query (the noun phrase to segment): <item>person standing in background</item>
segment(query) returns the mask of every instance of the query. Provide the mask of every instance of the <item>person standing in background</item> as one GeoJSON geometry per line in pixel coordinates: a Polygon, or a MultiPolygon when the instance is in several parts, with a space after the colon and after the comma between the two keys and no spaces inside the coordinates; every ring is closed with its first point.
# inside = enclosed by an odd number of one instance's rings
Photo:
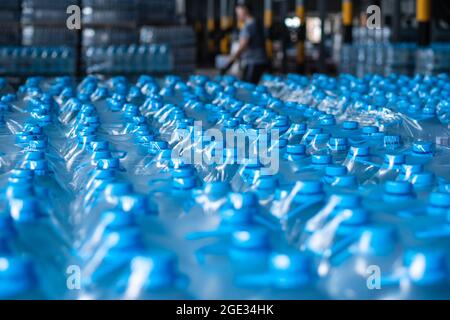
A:
{"type": "Polygon", "coordinates": [[[265,43],[263,27],[258,22],[255,18],[252,11],[252,6],[248,0],[238,0],[236,7],[236,15],[237,19],[243,26],[239,34],[239,46],[236,52],[232,55],[225,68],[221,70],[221,74],[225,74],[231,67],[234,63],[240,59],[243,72],[242,80],[253,83],[258,83],[262,75],[268,68],[268,62],[265,49],[265,43]]]}

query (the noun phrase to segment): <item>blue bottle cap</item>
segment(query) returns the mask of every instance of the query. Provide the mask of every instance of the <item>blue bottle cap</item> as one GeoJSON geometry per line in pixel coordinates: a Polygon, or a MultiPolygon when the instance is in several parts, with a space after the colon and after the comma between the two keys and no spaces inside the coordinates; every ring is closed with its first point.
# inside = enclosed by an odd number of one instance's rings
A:
{"type": "Polygon", "coordinates": [[[258,200],[255,194],[250,192],[236,193],[235,194],[234,192],[229,194],[229,200],[235,209],[248,209],[252,208],[252,209],[257,205],[258,201],[258,200]]]}
{"type": "Polygon", "coordinates": [[[369,135],[374,133],[379,132],[379,128],[376,126],[363,126],[361,129],[363,134],[369,135]]]}
{"type": "Polygon", "coordinates": [[[114,170],[99,168],[98,167],[91,172],[91,176],[98,180],[110,180],[116,177],[116,171],[114,170]]]}
{"type": "Polygon", "coordinates": [[[271,190],[275,189],[278,185],[278,183],[277,179],[273,176],[261,176],[256,180],[255,185],[258,190],[271,190]]]}
{"type": "Polygon", "coordinates": [[[104,151],[97,151],[93,152],[91,157],[92,159],[98,161],[96,160],[107,159],[111,159],[112,157],[112,155],[110,151],[106,151],[106,150],[104,151]]]}
{"type": "Polygon", "coordinates": [[[312,127],[308,128],[306,132],[306,136],[310,136],[312,137],[318,134],[323,132],[323,129],[320,127],[312,127]]]}
{"type": "Polygon", "coordinates": [[[414,174],[419,173],[423,171],[423,165],[421,164],[403,164],[401,168],[401,171],[407,174],[414,174]]]}
{"type": "Polygon", "coordinates": [[[156,155],[155,159],[161,163],[165,163],[169,166],[172,161],[172,150],[170,149],[155,149],[154,151],[156,155]]]}
{"type": "Polygon", "coordinates": [[[288,125],[288,118],[285,116],[276,116],[276,117],[272,123],[275,127],[284,127],[288,125]]]}
{"type": "Polygon", "coordinates": [[[329,140],[330,138],[330,134],[328,133],[319,133],[313,136],[312,137],[312,141],[317,142],[325,142],[329,140]]]}
{"type": "Polygon", "coordinates": [[[173,178],[172,180],[173,184],[172,184],[175,189],[180,189],[184,190],[193,189],[196,185],[196,180],[195,176],[187,176],[189,177],[179,178],[173,178]]]}
{"type": "Polygon", "coordinates": [[[167,150],[169,147],[167,142],[165,141],[155,140],[157,141],[152,141],[149,145],[149,152],[152,154],[156,154],[160,151],[163,150],[167,150]]]}
{"type": "Polygon", "coordinates": [[[189,178],[195,175],[195,172],[192,166],[182,166],[184,167],[180,167],[173,169],[170,171],[173,178],[189,178]]]}
{"type": "Polygon", "coordinates": [[[83,116],[81,115],[88,116],[94,114],[94,113],[96,110],[94,106],[92,104],[88,103],[83,103],[81,107],[81,108],[79,116],[83,116]]]}
{"type": "Polygon", "coordinates": [[[231,118],[233,119],[229,119],[225,121],[224,122],[224,127],[227,128],[234,128],[238,127],[239,123],[239,120],[235,118],[231,118]]]}
{"type": "Polygon", "coordinates": [[[108,197],[119,197],[133,193],[133,188],[131,184],[127,182],[114,181],[108,183],[105,189],[105,195],[108,197]]]}
{"type": "Polygon", "coordinates": [[[366,226],[362,232],[357,245],[357,249],[359,253],[366,255],[384,256],[389,254],[394,251],[398,240],[398,234],[395,228],[391,225],[387,225],[373,224],[373,225],[366,226]]]}
{"type": "Polygon", "coordinates": [[[412,175],[410,181],[413,185],[415,187],[425,186],[429,186],[433,185],[435,177],[433,173],[429,172],[423,172],[419,173],[416,173],[412,175]]]}
{"type": "Polygon", "coordinates": [[[339,176],[347,174],[347,170],[348,171],[346,167],[341,165],[328,165],[325,169],[325,171],[326,175],[331,176],[339,176]]]}
{"type": "Polygon", "coordinates": [[[342,124],[343,129],[346,130],[354,130],[358,129],[359,124],[357,123],[359,122],[353,121],[344,121],[342,124]]]}
{"type": "Polygon", "coordinates": [[[76,112],[80,111],[82,107],[82,103],[76,98],[71,98],[67,101],[66,105],[70,111],[75,112],[76,112]]]}
{"type": "Polygon", "coordinates": [[[246,131],[252,129],[252,126],[250,124],[242,123],[238,125],[238,127],[243,130],[246,131]]]}
{"type": "Polygon", "coordinates": [[[108,151],[109,149],[109,142],[107,141],[97,140],[95,140],[90,142],[90,146],[93,151],[108,151]]]}
{"type": "Polygon", "coordinates": [[[86,137],[91,137],[92,141],[93,140],[98,138],[95,136],[97,129],[93,127],[80,126],[77,130],[77,131],[79,138],[86,137]]]}
{"type": "Polygon", "coordinates": [[[221,219],[221,224],[224,225],[239,226],[248,225],[252,223],[253,219],[253,215],[251,210],[246,210],[249,208],[241,209],[236,209],[224,207],[224,208],[219,211],[221,219]]]}
{"type": "Polygon", "coordinates": [[[105,211],[101,213],[101,219],[107,226],[107,231],[119,231],[125,228],[136,227],[136,221],[135,216],[127,212],[116,209],[114,210],[105,211]]]}
{"type": "Polygon", "coordinates": [[[347,175],[336,176],[333,181],[332,184],[334,186],[346,188],[351,188],[357,186],[357,180],[355,176],[353,175],[349,175],[345,174],[347,175]]]}
{"type": "Polygon", "coordinates": [[[411,114],[417,113],[421,111],[421,109],[422,109],[420,105],[412,104],[408,106],[407,112],[411,114]]]}
{"type": "Polygon", "coordinates": [[[368,146],[361,146],[355,147],[357,146],[351,146],[349,150],[349,157],[355,157],[353,156],[360,157],[366,157],[370,155],[370,150],[368,146]]]}
{"type": "Polygon", "coordinates": [[[104,158],[98,159],[97,163],[96,164],[96,168],[98,169],[110,171],[110,170],[107,169],[119,169],[120,167],[120,161],[118,158],[114,158],[110,157],[111,158],[104,158]]]}
{"type": "Polygon", "coordinates": [[[424,107],[422,110],[422,112],[423,114],[428,116],[429,115],[434,115],[436,112],[436,108],[430,107],[424,107]]]}
{"type": "Polygon", "coordinates": [[[429,141],[424,141],[418,140],[420,141],[415,141],[412,146],[413,153],[420,154],[431,154],[433,151],[433,143],[429,141]]]}
{"type": "Polygon", "coordinates": [[[16,256],[0,256],[0,299],[14,299],[15,297],[27,292],[31,291],[36,284],[37,283],[35,269],[31,260],[27,258],[16,256]]]}
{"type": "Polygon", "coordinates": [[[384,163],[390,166],[401,165],[405,163],[405,155],[403,154],[385,154],[384,157],[384,163]]]}
{"type": "Polygon", "coordinates": [[[6,103],[10,103],[16,100],[17,99],[17,95],[13,93],[10,93],[3,95],[0,100],[1,101],[6,103]]]}
{"type": "Polygon", "coordinates": [[[369,222],[370,218],[369,213],[365,208],[360,207],[356,207],[354,208],[346,208],[342,211],[340,213],[344,215],[345,219],[340,225],[341,230],[338,230],[338,232],[343,233],[348,233],[348,231],[351,231],[348,227],[352,228],[356,226],[360,226],[369,222]]]}
{"type": "Polygon", "coordinates": [[[228,194],[230,190],[230,186],[228,182],[216,181],[218,182],[214,182],[206,183],[204,186],[204,191],[206,195],[213,200],[222,198],[228,194]]]}
{"type": "Polygon", "coordinates": [[[243,230],[238,230],[232,233],[231,240],[233,246],[237,248],[246,249],[264,249],[269,247],[269,235],[266,229],[259,227],[249,227],[243,230]]]}
{"type": "Polygon", "coordinates": [[[100,124],[100,120],[98,116],[94,115],[96,116],[89,116],[85,117],[84,123],[90,126],[100,124]]]}
{"type": "Polygon", "coordinates": [[[269,262],[269,268],[273,283],[276,288],[287,289],[295,288],[307,284],[312,280],[311,259],[305,254],[301,252],[294,252],[290,253],[275,253],[271,255],[269,262]]]}
{"type": "Polygon", "coordinates": [[[137,194],[129,194],[120,197],[118,206],[123,212],[130,213],[138,215],[157,215],[158,211],[156,205],[149,201],[149,200],[145,195],[137,194]]]}
{"type": "Polygon", "coordinates": [[[80,101],[87,102],[88,102],[92,99],[90,97],[91,93],[89,92],[78,92],[77,97],[80,101]]]}
{"type": "Polygon", "coordinates": [[[35,175],[43,175],[47,173],[48,169],[48,161],[45,159],[41,159],[43,160],[25,161],[23,162],[23,166],[28,169],[34,170],[35,171],[35,175]]]}
{"type": "Polygon", "coordinates": [[[34,190],[32,185],[30,182],[32,181],[11,181],[13,182],[9,182],[6,188],[6,195],[8,199],[19,198],[25,198],[30,197],[34,195],[34,190]]]}
{"type": "Polygon", "coordinates": [[[332,163],[332,156],[328,154],[317,154],[311,156],[311,160],[312,164],[317,165],[327,165],[332,163]]]}
{"type": "Polygon", "coordinates": [[[348,146],[348,139],[344,137],[331,137],[328,142],[328,145],[331,150],[336,151],[342,151],[347,150],[348,146]]]}
{"type": "Polygon", "coordinates": [[[32,161],[41,160],[45,159],[45,152],[41,151],[29,151],[25,153],[25,159],[28,160],[32,161]]]}
{"type": "Polygon", "coordinates": [[[330,115],[329,116],[321,118],[319,121],[320,125],[325,126],[330,126],[335,124],[336,122],[334,117],[330,115]]]}
{"type": "Polygon", "coordinates": [[[351,193],[341,193],[339,194],[334,194],[331,196],[329,201],[336,201],[336,207],[341,208],[356,208],[360,206],[362,201],[362,199],[360,195],[351,193]]]}
{"type": "Polygon", "coordinates": [[[10,180],[11,178],[13,179],[23,181],[29,181],[33,179],[34,175],[34,171],[29,169],[23,168],[18,168],[11,170],[10,180]]]}
{"type": "Polygon", "coordinates": [[[154,135],[148,134],[144,134],[136,132],[136,141],[140,144],[147,144],[154,141],[154,135]]]}
{"type": "Polygon", "coordinates": [[[313,180],[301,180],[303,181],[299,181],[300,185],[299,192],[301,194],[315,194],[319,193],[319,194],[323,193],[323,185],[321,181],[313,180]]]}
{"type": "Polygon", "coordinates": [[[438,207],[449,208],[450,206],[450,193],[444,192],[431,192],[429,196],[429,201],[430,205],[438,207]]]}
{"type": "Polygon", "coordinates": [[[80,146],[87,147],[89,146],[90,142],[98,138],[97,137],[95,134],[95,130],[92,132],[90,132],[85,134],[81,134],[81,131],[77,138],[78,141],[80,146]]]}
{"type": "Polygon", "coordinates": [[[138,116],[133,116],[132,118],[128,119],[128,122],[133,124],[137,126],[138,125],[142,125],[147,123],[146,117],[137,115],[138,116]]]}
{"type": "Polygon", "coordinates": [[[291,125],[292,131],[296,134],[304,134],[306,132],[307,128],[307,127],[306,123],[296,123],[291,125]]]}
{"type": "Polygon", "coordinates": [[[124,104],[124,101],[122,100],[118,100],[114,98],[107,98],[107,104],[108,108],[112,111],[120,111],[122,108],[124,104]]]}
{"type": "Polygon", "coordinates": [[[15,221],[22,222],[33,222],[38,219],[44,216],[42,212],[40,211],[39,204],[38,200],[34,197],[24,197],[22,198],[15,198],[9,200],[9,207],[11,216],[15,221]]]}
{"type": "Polygon", "coordinates": [[[0,213],[0,233],[1,237],[4,237],[9,238],[13,237],[15,233],[15,229],[13,224],[13,220],[11,216],[7,214],[3,213],[0,213]]]}
{"type": "Polygon", "coordinates": [[[31,150],[42,151],[46,149],[48,145],[47,140],[32,140],[28,143],[31,150]]]}
{"type": "MultiPolygon", "coordinates": [[[[0,111],[3,112],[9,110],[10,108],[9,104],[4,102],[0,102],[0,111]]],[[[3,114],[2,115],[3,117],[3,114]]]]}
{"type": "Polygon", "coordinates": [[[412,249],[407,251],[404,256],[404,264],[407,268],[408,272],[408,278],[414,283],[421,285],[432,285],[444,282],[448,275],[447,268],[446,255],[444,251],[436,249],[412,249]]]}
{"type": "Polygon", "coordinates": [[[134,134],[137,136],[150,135],[150,133],[151,133],[147,124],[139,124],[134,126],[134,134]]]}
{"type": "Polygon", "coordinates": [[[143,248],[144,244],[142,237],[142,232],[137,228],[127,228],[123,229],[119,229],[116,231],[110,231],[106,232],[103,236],[105,240],[109,242],[110,248],[107,255],[107,258],[112,259],[120,259],[124,254],[128,256],[133,254],[133,250],[143,248]]]}
{"type": "Polygon", "coordinates": [[[128,94],[128,100],[132,100],[132,99],[141,97],[142,96],[141,89],[139,87],[135,86],[131,86],[129,89],[128,94]]]}
{"type": "Polygon", "coordinates": [[[139,256],[132,260],[131,267],[137,268],[141,266],[137,264],[140,261],[144,261],[151,265],[150,275],[146,278],[145,289],[148,290],[155,290],[159,288],[166,287],[177,286],[178,282],[182,278],[177,269],[177,263],[176,256],[172,252],[161,249],[152,249],[148,254],[139,256]]]}
{"type": "Polygon", "coordinates": [[[16,136],[16,141],[19,143],[25,143],[31,140],[33,137],[30,133],[26,132],[17,132],[15,136],[16,136]]]}
{"type": "Polygon", "coordinates": [[[398,195],[402,195],[409,194],[412,192],[412,186],[410,182],[406,181],[390,181],[392,180],[385,182],[385,192],[392,194],[398,195]]]}
{"type": "Polygon", "coordinates": [[[272,143],[272,147],[274,144],[275,146],[278,145],[278,148],[281,149],[285,148],[288,144],[288,140],[284,138],[280,137],[273,145],[272,143]]]}
{"type": "Polygon", "coordinates": [[[92,93],[91,97],[93,101],[97,101],[103,99],[104,99],[109,96],[109,93],[107,88],[103,87],[97,87],[95,91],[92,93]]]}
{"type": "Polygon", "coordinates": [[[439,182],[438,191],[445,192],[450,192],[450,183],[442,182],[441,181],[439,182]]]}

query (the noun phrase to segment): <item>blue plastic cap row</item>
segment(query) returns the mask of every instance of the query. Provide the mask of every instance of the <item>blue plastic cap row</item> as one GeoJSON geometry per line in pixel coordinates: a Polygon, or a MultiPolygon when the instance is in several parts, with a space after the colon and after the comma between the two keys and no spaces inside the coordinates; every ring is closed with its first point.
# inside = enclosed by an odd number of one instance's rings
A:
{"type": "Polygon", "coordinates": [[[269,247],[269,235],[267,230],[263,228],[259,227],[249,227],[245,229],[233,232],[231,240],[232,241],[232,245],[238,248],[245,249],[253,249],[257,250],[266,249],[269,247]]]}
{"type": "Polygon", "coordinates": [[[397,245],[398,237],[398,233],[396,229],[390,225],[386,225],[374,224],[368,226],[364,228],[359,239],[357,248],[360,253],[368,255],[382,256],[390,254],[394,251],[397,245]]]}
{"type": "Polygon", "coordinates": [[[34,197],[29,196],[29,197],[14,198],[9,200],[9,207],[10,213],[13,219],[18,222],[33,222],[36,220],[45,216],[41,211],[39,205],[39,201],[34,197]]]}
{"type": "Polygon", "coordinates": [[[204,192],[212,199],[219,199],[225,196],[229,193],[230,189],[230,186],[228,182],[209,182],[211,183],[206,183],[204,186],[204,192]]]}
{"type": "Polygon", "coordinates": [[[30,259],[17,256],[0,256],[0,298],[5,299],[13,299],[27,292],[31,291],[37,282],[36,278],[35,267],[30,259]]]}
{"type": "Polygon", "coordinates": [[[413,249],[407,251],[404,256],[404,264],[407,268],[408,272],[408,277],[413,283],[417,283],[423,285],[430,285],[443,282],[448,277],[447,262],[447,257],[444,251],[436,249],[413,249]]]}

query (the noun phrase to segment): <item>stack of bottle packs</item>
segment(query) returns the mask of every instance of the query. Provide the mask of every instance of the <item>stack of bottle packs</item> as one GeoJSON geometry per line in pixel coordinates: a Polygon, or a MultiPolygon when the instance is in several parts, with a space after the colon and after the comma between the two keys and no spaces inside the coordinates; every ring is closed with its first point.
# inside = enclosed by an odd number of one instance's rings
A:
{"type": "Polygon", "coordinates": [[[265,75],[259,85],[248,84],[230,76],[211,78],[195,74],[185,80],[176,76],[158,78],[142,75],[135,82],[120,76],[109,78],[88,76],[78,81],[69,77],[48,78],[30,77],[19,88],[12,88],[5,79],[0,79],[0,299],[450,299],[449,255],[450,251],[450,79],[447,75],[432,76],[368,75],[362,78],[344,74],[334,77],[322,75],[303,76],[290,74],[284,77],[265,75]]]}

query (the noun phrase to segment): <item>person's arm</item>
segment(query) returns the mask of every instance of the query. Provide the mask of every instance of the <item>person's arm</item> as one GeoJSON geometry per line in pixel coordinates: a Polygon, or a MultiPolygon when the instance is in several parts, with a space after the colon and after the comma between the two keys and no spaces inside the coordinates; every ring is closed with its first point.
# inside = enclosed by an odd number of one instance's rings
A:
{"type": "Polygon", "coordinates": [[[249,40],[250,39],[241,37],[239,41],[239,45],[238,49],[230,59],[229,64],[231,65],[237,61],[239,59],[243,52],[245,52],[247,49],[249,44],[249,40]]]}
{"type": "Polygon", "coordinates": [[[240,57],[247,49],[249,45],[250,37],[249,33],[247,29],[244,29],[241,33],[240,37],[239,38],[239,46],[237,50],[231,57],[227,64],[221,71],[222,74],[226,73],[231,67],[240,57]]]}

